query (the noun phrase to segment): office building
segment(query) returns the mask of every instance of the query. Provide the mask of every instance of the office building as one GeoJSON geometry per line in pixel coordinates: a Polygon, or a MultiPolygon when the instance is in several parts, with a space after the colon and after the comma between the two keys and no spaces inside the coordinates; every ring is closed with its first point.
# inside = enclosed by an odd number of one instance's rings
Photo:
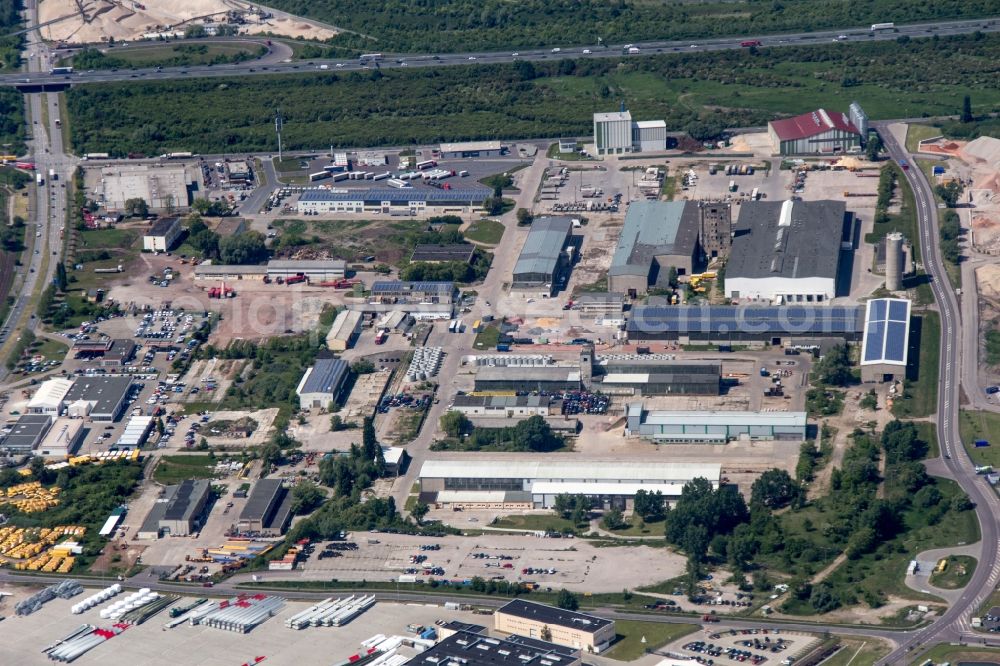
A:
{"type": "Polygon", "coordinates": [[[87,361],[88,365],[93,367],[118,368],[125,366],[134,358],[137,346],[133,341],[126,339],[110,339],[106,340],[86,340],[74,342],[72,349],[75,359],[87,361]]]}
{"type": "Polygon", "coordinates": [[[910,300],[885,298],[869,300],[866,305],[865,314],[865,329],[861,347],[862,353],[860,364],[863,382],[885,382],[904,378],[908,360],[911,305],[910,300]]]}
{"type": "Polygon", "coordinates": [[[589,653],[600,653],[609,647],[616,637],[615,625],[614,621],[587,614],[520,599],[515,599],[494,612],[494,629],[505,634],[515,634],[537,639],[547,634],[552,643],[569,647],[589,653]]]}
{"type": "Polygon", "coordinates": [[[143,250],[151,252],[165,252],[170,250],[174,245],[181,234],[182,230],[179,218],[175,217],[167,217],[156,220],[150,228],[143,234],[143,250]]]}
{"type": "Polygon", "coordinates": [[[326,358],[318,358],[313,366],[306,370],[296,390],[300,403],[300,409],[326,409],[337,399],[342,390],[349,373],[349,366],[347,362],[340,359],[326,358]]]}
{"type": "Polygon", "coordinates": [[[445,281],[415,282],[386,280],[374,282],[371,287],[370,299],[371,303],[390,304],[406,304],[410,303],[419,304],[450,304],[453,300],[455,293],[454,283],[445,281]]]}
{"type": "Polygon", "coordinates": [[[625,302],[624,292],[583,292],[578,295],[574,301],[573,308],[581,312],[589,314],[601,314],[611,317],[620,317],[623,313],[625,302]]]}
{"type": "Polygon", "coordinates": [[[305,190],[297,202],[298,214],[313,214],[346,212],[363,213],[367,212],[391,215],[417,215],[426,212],[469,212],[482,206],[483,202],[493,194],[491,189],[479,187],[444,189],[404,187],[400,188],[382,187],[361,190],[333,191],[325,189],[305,190]]]}
{"type": "Polygon", "coordinates": [[[84,436],[84,425],[81,419],[57,418],[35,449],[37,455],[54,460],[62,460],[75,454],[83,442],[84,436]]]}
{"type": "Polygon", "coordinates": [[[510,418],[517,417],[527,417],[535,415],[546,416],[558,414],[560,410],[560,402],[550,396],[532,395],[506,396],[470,395],[461,394],[454,397],[451,409],[470,417],[510,418]]]}
{"type": "Polygon", "coordinates": [[[674,268],[678,277],[684,279],[692,274],[699,266],[702,254],[698,239],[701,227],[699,207],[696,202],[635,201],[630,203],[608,275],[609,290],[634,296],[646,293],[649,288],[662,288],[668,286],[670,268],[674,268]]]}
{"type": "Polygon", "coordinates": [[[853,215],[847,213],[843,202],[830,200],[806,202],[789,200],[782,202],[746,202],[742,206],[734,233],[731,253],[726,268],[724,287],[727,298],[766,301],[772,303],[825,303],[836,296],[842,253],[852,249],[853,215]]]}

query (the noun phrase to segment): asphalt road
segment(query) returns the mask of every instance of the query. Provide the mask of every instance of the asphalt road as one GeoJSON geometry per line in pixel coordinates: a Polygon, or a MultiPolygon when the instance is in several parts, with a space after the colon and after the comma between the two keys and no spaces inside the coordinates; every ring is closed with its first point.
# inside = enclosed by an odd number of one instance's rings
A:
{"type": "MultiPolygon", "coordinates": [[[[1000,501],[981,475],[977,475],[959,436],[958,414],[963,351],[959,305],[944,268],[938,242],[937,205],[930,186],[920,169],[914,166],[903,172],[914,192],[918,218],[920,244],[925,270],[932,278],[931,285],[942,321],[940,365],[936,427],[942,458],[938,460],[975,503],[983,540],[980,560],[972,578],[959,597],[939,620],[899,642],[899,647],[878,663],[889,664],[902,663],[907,652],[939,642],[971,639],[971,618],[1000,581],[1000,562],[998,558],[998,530],[997,517],[1000,513],[1000,501]]],[[[905,159],[912,166],[913,158],[892,134],[885,123],[874,123],[890,156],[895,160],[905,159]]],[[[964,351],[975,356],[976,349],[964,351]]]]}
{"type": "MultiPolygon", "coordinates": [[[[893,31],[873,32],[860,28],[778,35],[747,36],[686,41],[657,41],[641,42],[630,45],[640,49],[640,56],[655,53],[720,51],[741,48],[741,41],[759,40],[763,48],[813,45],[838,41],[848,48],[852,43],[891,40],[904,36],[915,38],[937,34],[943,36],[976,32],[1000,32],[1000,16],[983,19],[900,25],[893,31]]],[[[348,71],[364,69],[362,63],[353,59],[316,59],[289,63],[263,64],[259,61],[211,66],[201,66],[115,71],[78,71],[68,75],[30,74],[20,73],[0,76],[0,85],[25,87],[29,88],[47,85],[62,86],[74,84],[134,80],[160,80],[318,71],[348,71]]],[[[452,53],[446,54],[393,54],[386,52],[380,66],[384,68],[397,67],[434,67],[454,65],[510,63],[519,60],[542,61],[572,58],[593,58],[622,57],[625,45],[553,47],[545,49],[526,49],[521,51],[452,53]]]]}

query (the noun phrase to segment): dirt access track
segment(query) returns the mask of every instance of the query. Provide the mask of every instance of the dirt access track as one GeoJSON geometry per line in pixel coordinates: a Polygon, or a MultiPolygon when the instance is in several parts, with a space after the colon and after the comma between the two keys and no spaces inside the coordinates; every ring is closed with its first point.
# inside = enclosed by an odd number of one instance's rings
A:
{"type": "Polygon", "coordinates": [[[41,24],[53,23],[40,29],[45,40],[73,43],[98,43],[113,38],[117,41],[139,40],[147,33],[182,31],[188,26],[211,22],[225,23],[229,12],[242,13],[242,21],[235,24],[241,34],[267,33],[295,38],[325,40],[337,34],[335,30],[304,19],[277,12],[266,18],[250,10],[251,4],[234,0],[146,0],[140,3],[129,0],[39,0],[39,18],[41,24]]]}

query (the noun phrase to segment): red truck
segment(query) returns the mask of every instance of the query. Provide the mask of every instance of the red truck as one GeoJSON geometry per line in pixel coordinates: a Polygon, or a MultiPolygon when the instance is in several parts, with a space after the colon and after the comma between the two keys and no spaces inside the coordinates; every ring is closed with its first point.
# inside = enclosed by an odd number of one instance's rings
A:
{"type": "Polygon", "coordinates": [[[762,42],[759,40],[745,40],[740,43],[740,47],[758,47],[762,46],[762,42]]]}
{"type": "Polygon", "coordinates": [[[388,336],[388,332],[384,329],[380,329],[377,333],[375,337],[375,343],[378,345],[384,344],[388,336]]]}
{"type": "Polygon", "coordinates": [[[292,276],[287,277],[285,280],[285,285],[291,285],[308,282],[308,277],[302,273],[297,274],[292,276]]]}

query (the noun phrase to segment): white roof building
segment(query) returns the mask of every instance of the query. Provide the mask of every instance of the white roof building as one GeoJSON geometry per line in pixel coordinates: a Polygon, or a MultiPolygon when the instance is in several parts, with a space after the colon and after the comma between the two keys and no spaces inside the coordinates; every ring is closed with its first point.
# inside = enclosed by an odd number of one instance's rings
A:
{"type": "Polygon", "coordinates": [[[29,401],[27,407],[27,413],[36,414],[59,415],[63,401],[73,384],[72,380],[60,378],[55,378],[43,382],[29,401]]]}

